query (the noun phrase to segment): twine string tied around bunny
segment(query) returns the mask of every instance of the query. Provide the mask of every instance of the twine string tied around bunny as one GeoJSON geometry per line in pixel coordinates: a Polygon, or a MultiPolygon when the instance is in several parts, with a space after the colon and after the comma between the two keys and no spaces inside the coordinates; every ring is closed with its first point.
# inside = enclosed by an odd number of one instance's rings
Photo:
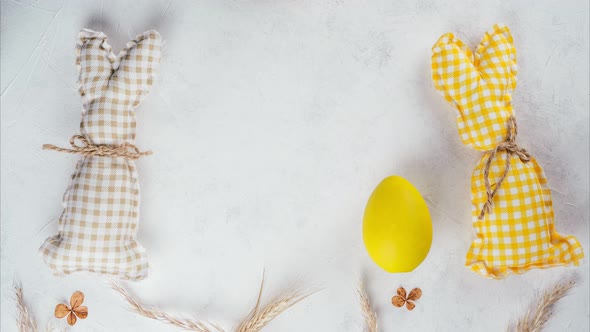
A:
{"type": "Polygon", "coordinates": [[[132,160],[136,160],[143,156],[151,155],[152,151],[146,151],[142,152],[134,145],[127,142],[117,145],[95,144],[83,135],[78,134],[73,136],[70,140],[71,149],[59,147],[51,144],[43,144],[43,150],[50,150],[67,153],[75,154],[79,154],[87,156],[116,157],[121,157],[132,160]],[[77,142],[81,143],[80,146],[77,142]]]}
{"type": "Polygon", "coordinates": [[[487,199],[483,206],[478,219],[482,220],[486,213],[491,213],[492,209],[493,199],[508,174],[511,164],[511,157],[516,154],[523,163],[531,161],[531,155],[523,148],[516,144],[517,126],[514,116],[511,116],[507,121],[507,135],[505,140],[496,146],[496,148],[487,152],[487,158],[484,167],[484,180],[486,189],[487,199]],[[503,173],[496,183],[494,188],[491,187],[489,177],[489,173],[492,162],[500,151],[506,151],[506,165],[503,173]]]}

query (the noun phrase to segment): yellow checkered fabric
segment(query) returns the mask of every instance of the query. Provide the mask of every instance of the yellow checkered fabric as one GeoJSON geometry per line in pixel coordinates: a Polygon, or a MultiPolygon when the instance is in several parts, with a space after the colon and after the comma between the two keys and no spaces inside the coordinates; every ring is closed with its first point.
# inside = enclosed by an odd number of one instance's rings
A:
{"type": "MultiPolygon", "coordinates": [[[[134,161],[123,157],[86,156],[79,161],[63,199],[64,209],[58,223],[58,234],[47,239],[40,248],[41,256],[57,275],[81,271],[112,275],[123,279],[138,280],[147,277],[148,265],[144,249],[135,239],[139,216],[139,182],[134,161]]],[[[84,29],[79,36],[77,65],[79,70],[79,81],[83,107],[80,131],[93,145],[119,145],[123,143],[133,143],[135,139],[136,118],[134,108],[138,106],[150,90],[159,64],[161,39],[156,31],[147,31],[128,43],[118,56],[114,55],[104,33],[84,29]]]]}
{"type": "MultiPolygon", "coordinates": [[[[502,278],[512,273],[522,273],[532,268],[545,268],[559,265],[578,264],[584,255],[579,242],[572,236],[562,236],[554,230],[554,216],[550,191],[543,171],[534,158],[525,163],[517,155],[511,155],[509,171],[493,200],[493,209],[479,221],[479,214],[487,199],[484,177],[485,154],[475,168],[472,175],[472,206],[473,224],[476,236],[466,257],[466,266],[480,275],[493,278],[502,278]]],[[[432,78],[435,86],[458,111],[457,123],[459,134],[463,143],[479,151],[491,151],[507,137],[507,121],[513,114],[510,95],[516,86],[516,52],[510,30],[505,25],[496,25],[486,33],[474,53],[451,33],[444,34],[432,48],[432,78]]],[[[505,172],[507,151],[499,151],[491,163],[489,178],[492,189],[505,172]]]]}

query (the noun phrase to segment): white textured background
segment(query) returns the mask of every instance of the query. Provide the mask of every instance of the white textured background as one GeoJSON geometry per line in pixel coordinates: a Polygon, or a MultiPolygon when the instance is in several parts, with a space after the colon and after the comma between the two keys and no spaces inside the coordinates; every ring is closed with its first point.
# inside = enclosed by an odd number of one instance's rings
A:
{"type": "Polygon", "coordinates": [[[589,10],[587,1],[337,1],[150,1],[1,0],[1,40],[2,284],[1,331],[15,331],[11,290],[14,278],[22,280],[27,300],[41,325],[51,320],[54,306],[78,289],[86,293],[91,316],[73,329],[80,331],[177,331],[170,327],[131,314],[101,278],[89,276],[53,277],[37,256],[37,248],[48,235],[55,233],[62,195],[78,156],[41,151],[42,143],[64,144],[77,132],[81,107],[76,90],[75,45],[78,31],[85,27],[105,31],[117,52],[134,35],[148,29],[158,29],[166,41],[160,76],[151,94],[138,110],[138,147],[155,151],[155,155],[138,161],[142,187],[142,217],[138,239],[147,248],[152,268],[149,280],[127,285],[146,302],[169,310],[219,322],[229,328],[253,306],[263,268],[267,269],[267,296],[297,281],[307,281],[324,289],[271,322],[268,331],[360,331],[362,321],[354,289],[360,276],[365,275],[383,331],[501,331],[525,309],[536,291],[577,271],[581,285],[561,304],[547,331],[589,331],[589,266],[535,271],[498,281],[483,279],[462,266],[472,236],[469,195],[470,173],[480,155],[461,144],[455,128],[454,112],[432,87],[430,76],[430,48],[440,35],[451,30],[473,47],[495,22],[505,22],[514,33],[520,70],[514,103],[520,128],[519,142],[528,148],[544,167],[553,191],[558,232],[576,235],[589,254],[589,10]],[[420,268],[409,274],[385,274],[366,255],[361,238],[361,220],[366,200],[381,178],[396,173],[409,179],[428,200],[434,224],[434,240],[430,254],[420,268]],[[390,299],[399,285],[422,288],[424,295],[412,313],[390,306],[390,299]]]}

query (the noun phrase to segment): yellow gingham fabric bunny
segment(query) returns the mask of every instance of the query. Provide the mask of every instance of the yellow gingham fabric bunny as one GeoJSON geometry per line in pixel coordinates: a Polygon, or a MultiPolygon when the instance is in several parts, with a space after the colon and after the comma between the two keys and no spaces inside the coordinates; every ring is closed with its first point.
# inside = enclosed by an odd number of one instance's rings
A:
{"type": "Polygon", "coordinates": [[[459,134],[463,143],[477,150],[486,152],[473,171],[471,188],[473,223],[476,236],[466,257],[466,266],[480,275],[493,278],[502,278],[512,273],[522,273],[532,268],[542,268],[571,264],[578,265],[583,256],[583,251],[578,241],[572,236],[562,236],[554,230],[554,215],[549,187],[542,169],[527,152],[516,144],[516,124],[511,103],[511,94],[516,86],[516,52],[509,28],[499,24],[486,33],[474,53],[451,33],[444,34],[432,48],[432,77],[435,87],[459,112],[457,119],[459,134]]]}

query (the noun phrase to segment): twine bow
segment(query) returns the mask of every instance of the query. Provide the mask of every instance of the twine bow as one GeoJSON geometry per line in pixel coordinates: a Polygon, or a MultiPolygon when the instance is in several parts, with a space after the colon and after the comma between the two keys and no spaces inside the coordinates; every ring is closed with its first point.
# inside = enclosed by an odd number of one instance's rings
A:
{"type": "Polygon", "coordinates": [[[143,156],[152,155],[151,151],[140,152],[140,150],[134,145],[127,142],[117,145],[94,144],[86,137],[78,134],[73,136],[70,140],[71,149],[63,148],[50,144],[44,144],[42,149],[75,154],[81,154],[87,156],[89,156],[123,157],[127,159],[136,160],[143,156]],[[82,144],[80,145],[76,144],[77,140],[82,144]]]}
{"type": "Polygon", "coordinates": [[[484,180],[486,189],[487,199],[483,207],[479,216],[479,220],[483,219],[486,213],[490,213],[492,209],[493,199],[505,179],[506,178],[510,168],[512,155],[517,155],[524,164],[531,160],[531,156],[525,149],[520,147],[516,144],[517,126],[515,118],[512,115],[507,122],[507,136],[505,141],[500,143],[496,148],[487,152],[487,159],[484,168],[484,180]],[[492,190],[489,179],[489,172],[492,162],[496,157],[496,156],[499,151],[506,151],[506,164],[504,172],[495,185],[494,189],[492,190]]]}

